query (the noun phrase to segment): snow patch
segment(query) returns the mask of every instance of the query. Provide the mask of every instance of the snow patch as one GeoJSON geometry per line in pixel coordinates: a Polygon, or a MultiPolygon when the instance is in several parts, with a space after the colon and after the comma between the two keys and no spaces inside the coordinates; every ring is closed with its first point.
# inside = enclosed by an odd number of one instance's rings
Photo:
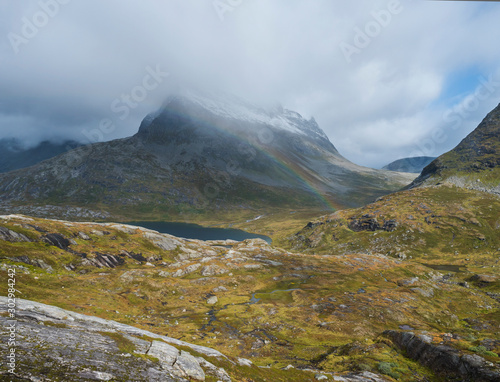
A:
{"type": "Polygon", "coordinates": [[[279,107],[269,110],[259,107],[239,98],[235,96],[220,92],[216,93],[212,92],[210,93],[195,91],[188,89],[183,89],[176,98],[186,100],[199,106],[214,114],[225,118],[254,123],[264,124],[269,126],[296,134],[307,135],[313,134],[325,139],[328,139],[326,135],[319,127],[313,118],[309,122],[303,118],[299,113],[279,107]]]}

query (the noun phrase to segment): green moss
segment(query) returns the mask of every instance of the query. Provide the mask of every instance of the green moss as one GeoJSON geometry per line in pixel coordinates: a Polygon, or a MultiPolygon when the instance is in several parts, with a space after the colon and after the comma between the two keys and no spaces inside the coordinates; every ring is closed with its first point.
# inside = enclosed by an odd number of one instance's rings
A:
{"type": "Polygon", "coordinates": [[[63,329],[69,328],[67,324],[63,323],[49,321],[45,321],[42,323],[46,326],[48,326],[63,329]]]}
{"type": "Polygon", "coordinates": [[[134,354],[134,352],[136,348],[133,342],[130,340],[126,338],[121,334],[116,332],[99,332],[101,335],[106,336],[114,340],[120,351],[124,353],[134,354]]]}
{"type": "Polygon", "coordinates": [[[480,345],[478,346],[474,346],[469,348],[468,350],[479,354],[482,355],[484,355],[492,357],[499,357],[499,355],[498,354],[488,350],[487,349],[486,347],[480,345]]]}

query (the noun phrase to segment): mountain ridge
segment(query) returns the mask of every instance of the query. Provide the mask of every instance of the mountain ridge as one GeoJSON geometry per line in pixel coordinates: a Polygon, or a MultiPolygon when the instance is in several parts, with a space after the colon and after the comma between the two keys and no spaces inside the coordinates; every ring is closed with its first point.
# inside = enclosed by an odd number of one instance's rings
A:
{"type": "Polygon", "coordinates": [[[44,160],[49,159],[63,153],[82,145],[82,144],[72,140],[67,140],[60,143],[47,140],[42,141],[33,147],[25,148],[18,139],[9,139],[5,138],[0,140],[0,151],[2,154],[0,158],[0,173],[8,172],[32,166],[44,160]]]}
{"type": "Polygon", "coordinates": [[[392,171],[407,172],[412,173],[416,173],[420,174],[424,168],[434,160],[437,158],[435,157],[420,156],[422,157],[419,157],[402,158],[392,162],[382,168],[382,169],[392,171]]]}
{"type": "Polygon", "coordinates": [[[409,188],[421,186],[443,184],[441,183],[453,184],[458,186],[492,193],[500,195],[500,103],[484,118],[478,126],[453,149],[439,157],[425,167],[419,177],[413,181],[409,188]]]}
{"type": "Polygon", "coordinates": [[[90,205],[113,210],[125,218],[147,210],[149,215],[168,215],[198,213],[208,208],[219,211],[230,210],[266,209],[272,207],[292,209],[302,207],[328,209],[349,205],[359,205],[410,183],[411,177],[404,174],[387,172],[360,167],[342,157],[313,119],[306,120],[297,113],[277,107],[271,112],[251,106],[241,106],[243,101],[216,101],[216,107],[201,96],[197,98],[191,94],[188,98],[181,95],[171,97],[161,109],[145,118],[134,136],[81,147],[30,168],[0,175],[1,200],[4,205],[49,204],[67,204],[86,207],[90,205]],[[229,116],[227,109],[238,109],[229,116]]]}

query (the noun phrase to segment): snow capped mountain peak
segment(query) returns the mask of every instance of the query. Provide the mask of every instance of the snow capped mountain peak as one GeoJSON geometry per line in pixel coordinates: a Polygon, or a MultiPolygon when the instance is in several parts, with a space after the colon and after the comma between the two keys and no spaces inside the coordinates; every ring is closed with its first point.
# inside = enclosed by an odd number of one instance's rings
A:
{"type": "MultiPolygon", "coordinates": [[[[165,104],[167,107],[173,100],[186,104],[193,104],[204,109],[213,114],[220,117],[237,121],[263,124],[276,129],[286,131],[297,134],[311,136],[328,140],[327,136],[319,127],[313,117],[308,121],[295,111],[289,110],[278,104],[270,108],[261,107],[240,98],[234,95],[223,92],[211,92],[196,90],[189,88],[181,88],[178,92],[170,97],[165,104]]],[[[146,120],[150,121],[158,115],[158,113],[153,113],[148,116],[146,120]]]]}

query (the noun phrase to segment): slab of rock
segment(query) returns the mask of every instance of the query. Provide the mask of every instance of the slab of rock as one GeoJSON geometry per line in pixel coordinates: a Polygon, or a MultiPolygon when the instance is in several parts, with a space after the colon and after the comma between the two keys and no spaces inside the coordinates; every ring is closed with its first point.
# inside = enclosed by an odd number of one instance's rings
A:
{"type": "Polygon", "coordinates": [[[78,232],[78,237],[83,240],[87,240],[88,241],[92,239],[86,234],[87,233],[82,232],[78,232]]]}
{"type": "Polygon", "coordinates": [[[244,358],[238,358],[238,364],[241,366],[249,366],[249,367],[253,365],[252,361],[249,360],[244,358]]]}
{"type": "MultiPolygon", "coordinates": [[[[226,356],[217,350],[203,346],[192,344],[175,338],[164,336],[113,321],[69,311],[57,307],[22,299],[16,299],[16,313],[18,317],[27,316],[31,317],[37,321],[51,321],[55,322],[61,321],[72,326],[85,329],[90,326],[96,331],[116,331],[140,337],[145,336],[151,338],[158,339],[173,345],[188,347],[201,354],[211,357],[221,357],[226,358],[226,356]]],[[[8,297],[0,296],[0,312],[5,311],[8,301],[8,297]]]]}
{"type": "MultiPolygon", "coordinates": [[[[191,380],[205,381],[204,367],[219,380],[226,382],[231,380],[225,370],[219,369],[201,357],[195,357],[185,350],[179,351],[176,346],[189,347],[201,354],[216,357],[224,357],[221,353],[213,349],[195,345],[112,321],[68,311],[53,306],[16,298],[16,316],[14,320],[0,314],[0,327],[6,327],[15,322],[16,330],[16,380],[44,381],[48,382],[61,380],[79,382],[120,380],[129,381],[173,382],[191,380]],[[155,362],[147,358],[135,357],[121,349],[122,341],[129,341],[134,349],[133,353],[150,355],[160,361],[155,362]],[[154,340],[147,340],[137,337],[154,338],[154,340]],[[116,336],[121,336],[124,340],[118,340],[116,336]]],[[[0,296],[0,313],[6,312],[7,307],[7,298],[0,296]]],[[[5,355],[8,351],[7,340],[0,343],[0,352],[5,355]]],[[[0,372],[0,380],[7,378],[7,372],[4,367],[0,372]]]]}
{"type": "Polygon", "coordinates": [[[184,269],[180,269],[175,272],[172,276],[175,277],[182,277],[189,274],[196,272],[200,267],[201,269],[201,264],[197,263],[196,264],[192,264],[188,266],[184,269]]]}
{"type": "Polygon", "coordinates": [[[181,354],[178,357],[176,363],[175,361],[175,366],[181,369],[185,376],[192,379],[200,381],[205,381],[205,372],[201,367],[197,359],[189,353],[181,350],[181,354]]]}
{"type": "Polygon", "coordinates": [[[415,288],[411,288],[412,291],[420,294],[424,297],[430,298],[434,297],[434,290],[431,288],[421,288],[417,287],[415,288]]]}
{"type": "Polygon", "coordinates": [[[18,233],[9,229],[5,227],[0,226],[0,240],[2,240],[12,242],[30,242],[33,241],[26,236],[20,233],[18,233]]]}
{"type": "Polygon", "coordinates": [[[183,244],[174,237],[169,235],[152,232],[144,232],[144,237],[152,242],[154,245],[163,250],[175,250],[179,246],[183,244]]]}
{"type": "Polygon", "coordinates": [[[67,250],[71,244],[69,240],[62,235],[58,233],[51,233],[42,237],[42,240],[50,245],[52,245],[64,250],[67,250]]]}
{"type": "Polygon", "coordinates": [[[414,278],[402,279],[397,281],[397,285],[400,286],[408,286],[413,285],[420,282],[418,277],[412,277],[414,278]]]}
{"type": "Polygon", "coordinates": [[[219,292],[223,292],[227,291],[227,288],[223,286],[219,286],[214,288],[211,290],[215,293],[219,292]]]}
{"type": "Polygon", "coordinates": [[[161,341],[153,341],[150,348],[147,353],[147,355],[158,358],[162,366],[166,369],[174,365],[179,355],[179,350],[172,346],[161,341]]]}
{"type": "Polygon", "coordinates": [[[125,260],[119,256],[106,254],[96,253],[94,258],[87,258],[82,261],[82,264],[87,265],[91,265],[100,268],[115,268],[125,263],[125,260]]]}
{"type": "Polygon", "coordinates": [[[498,277],[493,275],[492,275],[476,274],[469,278],[470,281],[474,281],[479,283],[488,284],[496,282],[498,279],[498,277]]]}
{"type": "Polygon", "coordinates": [[[339,376],[333,376],[333,380],[335,381],[352,382],[388,382],[389,380],[382,376],[369,372],[364,372],[360,373],[350,373],[345,375],[339,376]]]}
{"type": "Polygon", "coordinates": [[[264,267],[260,264],[246,264],[245,263],[244,268],[250,270],[262,269],[264,267]]]}
{"type": "Polygon", "coordinates": [[[202,357],[198,357],[195,359],[197,359],[199,363],[204,369],[206,373],[215,377],[218,381],[227,382],[231,382],[231,379],[227,372],[222,368],[219,368],[214,365],[203,358],[202,357]]]}
{"type": "Polygon", "coordinates": [[[401,332],[392,330],[388,330],[383,333],[386,337],[390,338],[395,345],[404,350],[409,357],[418,361],[435,371],[436,373],[446,375],[446,377],[454,376],[467,381],[484,382],[489,382],[500,381],[500,366],[485,367],[486,361],[485,359],[477,355],[462,354],[459,350],[443,345],[435,345],[410,332],[401,332]]]}

